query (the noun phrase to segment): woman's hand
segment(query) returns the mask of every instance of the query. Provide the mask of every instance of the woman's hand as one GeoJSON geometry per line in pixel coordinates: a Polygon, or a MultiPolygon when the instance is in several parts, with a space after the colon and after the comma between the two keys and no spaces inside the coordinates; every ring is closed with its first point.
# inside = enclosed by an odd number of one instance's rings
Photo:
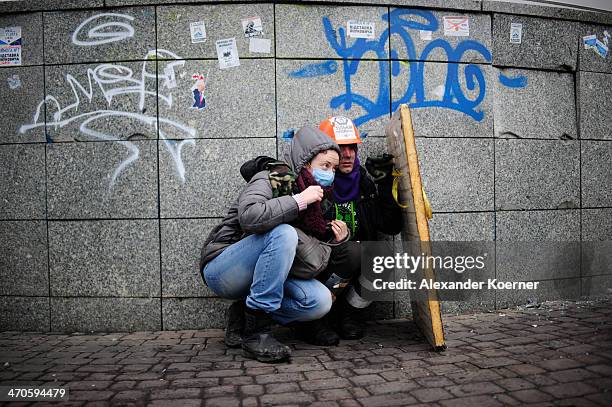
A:
{"type": "Polygon", "coordinates": [[[303,201],[308,205],[312,203],[321,201],[323,198],[323,190],[319,185],[314,185],[307,188],[299,194],[303,201]]]}
{"type": "Polygon", "coordinates": [[[330,224],[331,224],[332,232],[334,233],[335,239],[338,242],[343,241],[348,235],[349,234],[348,227],[345,222],[344,222],[340,220],[332,220],[330,224]]]}

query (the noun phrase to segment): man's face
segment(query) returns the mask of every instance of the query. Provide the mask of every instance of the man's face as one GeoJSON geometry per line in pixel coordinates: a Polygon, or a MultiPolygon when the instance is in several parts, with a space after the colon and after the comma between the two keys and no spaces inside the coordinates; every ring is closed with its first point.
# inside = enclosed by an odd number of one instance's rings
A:
{"type": "Polygon", "coordinates": [[[340,147],[341,151],[341,155],[339,167],[339,171],[345,174],[350,173],[353,169],[355,161],[356,155],[355,148],[354,150],[354,145],[341,145],[340,147]]]}

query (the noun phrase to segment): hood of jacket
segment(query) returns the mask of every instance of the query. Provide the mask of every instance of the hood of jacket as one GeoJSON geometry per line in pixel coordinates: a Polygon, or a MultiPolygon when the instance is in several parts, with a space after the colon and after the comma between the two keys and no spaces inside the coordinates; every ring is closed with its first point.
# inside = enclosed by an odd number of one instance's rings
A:
{"type": "Polygon", "coordinates": [[[336,151],[340,155],[340,149],[337,143],[316,127],[308,126],[304,126],[296,132],[291,142],[289,150],[285,154],[284,159],[291,167],[295,174],[299,174],[304,165],[311,161],[316,155],[322,151],[331,149],[336,151]]]}

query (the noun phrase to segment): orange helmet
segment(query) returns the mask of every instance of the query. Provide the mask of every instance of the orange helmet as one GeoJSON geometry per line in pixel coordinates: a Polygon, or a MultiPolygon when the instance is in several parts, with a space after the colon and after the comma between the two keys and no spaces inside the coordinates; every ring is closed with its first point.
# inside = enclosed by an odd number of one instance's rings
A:
{"type": "Polygon", "coordinates": [[[320,124],[319,129],[335,141],[339,145],[362,143],[357,128],[354,124],[351,119],[343,116],[334,116],[326,119],[320,124]]]}

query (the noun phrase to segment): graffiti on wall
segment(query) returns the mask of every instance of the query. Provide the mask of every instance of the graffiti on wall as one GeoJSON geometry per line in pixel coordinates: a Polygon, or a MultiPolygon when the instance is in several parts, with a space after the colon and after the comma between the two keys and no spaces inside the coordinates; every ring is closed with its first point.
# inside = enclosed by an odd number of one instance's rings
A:
{"type": "MultiPolygon", "coordinates": [[[[332,98],[329,102],[330,109],[343,108],[348,111],[354,105],[360,106],[366,113],[354,120],[358,126],[371,120],[388,115],[391,90],[389,72],[396,78],[401,74],[400,64],[405,64],[409,71],[409,80],[403,93],[391,101],[391,111],[395,111],[401,104],[406,103],[413,108],[439,107],[458,111],[480,122],[484,117],[484,113],[479,107],[486,94],[487,86],[484,73],[478,64],[458,63],[467,52],[479,54],[485,62],[491,63],[491,53],[483,44],[474,40],[462,40],[454,47],[446,39],[438,38],[430,41],[418,55],[410,32],[427,31],[434,32],[439,29],[439,24],[434,14],[428,10],[395,9],[389,13],[381,16],[384,22],[389,21],[389,27],[376,39],[357,38],[349,47],[344,27],[334,28],[328,17],[323,17],[322,22],[325,35],[329,45],[341,59],[344,77],[345,92],[332,98]],[[352,90],[352,79],[357,73],[364,56],[369,53],[373,53],[378,61],[378,94],[373,100],[352,90]],[[447,73],[444,86],[433,94],[436,98],[428,98],[425,91],[425,61],[434,50],[441,50],[447,55],[447,73]],[[406,49],[408,62],[400,61],[397,51],[393,48],[387,56],[386,46],[391,36],[397,36],[406,49]],[[466,90],[476,92],[475,96],[467,95],[461,85],[460,74],[463,74],[466,90]],[[413,20],[414,16],[421,21],[413,20]]],[[[337,61],[329,60],[322,63],[306,64],[299,69],[289,73],[290,78],[308,78],[335,74],[339,68],[337,61]]],[[[514,88],[521,88],[527,85],[526,77],[509,78],[500,73],[499,81],[502,85],[514,88]]]]}
{"type": "MultiPolygon", "coordinates": [[[[182,158],[182,150],[185,145],[194,145],[196,141],[184,139],[194,137],[196,133],[194,129],[164,117],[157,117],[156,111],[146,114],[145,104],[147,98],[154,98],[172,108],[172,94],[163,92],[177,87],[176,78],[177,69],[185,65],[178,55],[166,50],[157,49],[146,52],[140,72],[135,72],[127,66],[113,63],[105,63],[87,69],[86,74],[87,82],[81,83],[71,73],[64,76],[73,96],[72,102],[62,107],[58,98],[53,95],[48,95],[38,104],[32,122],[21,126],[19,131],[23,134],[34,128],[45,127],[56,130],[74,123],[79,123],[79,133],[97,140],[116,141],[126,148],[128,155],[115,169],[110,179],[110,189],[114,186],[118,177],[139,158],[139,149],[136,143],[122,139],[106,130],[100,130],[109,119],[118,118],[136,121],[157,133],[174,162],[176,171],[181,181],[185,182],[185,169],[182,158]],[[137,95],[137,106],[132,106],[131,111],[112,109],[113,99],[121,95],[137,95]],[[100,109],[79,113],[84,104],[91,103],[97,91],[101,93],[108,105],[108,109],[100,109]],[[155,58],[168,59],[162,72],[156,75],[155,68],[155,58]],[[159,91],[156,83],[158,76],[160,80],[159,91]],[[47,120],[42,116],[46,108],[47,120]],[[170,140],[170,136],[181,141],[170,140]]],[[[72,38],[75,45],[84,46],[93,46],[126,39],[133,35],[134,30],[127,22],[106,22],[92,27],[84,38],[81,32],[89,23],[103,17],[118,17],[125,20],[132,21],[133,17],[121,14],[103,13],[87,19],[75,30],[72,38]],[[121,27],[121,31],[110,32],[101,30],[110,27],[121,27]]]]}

